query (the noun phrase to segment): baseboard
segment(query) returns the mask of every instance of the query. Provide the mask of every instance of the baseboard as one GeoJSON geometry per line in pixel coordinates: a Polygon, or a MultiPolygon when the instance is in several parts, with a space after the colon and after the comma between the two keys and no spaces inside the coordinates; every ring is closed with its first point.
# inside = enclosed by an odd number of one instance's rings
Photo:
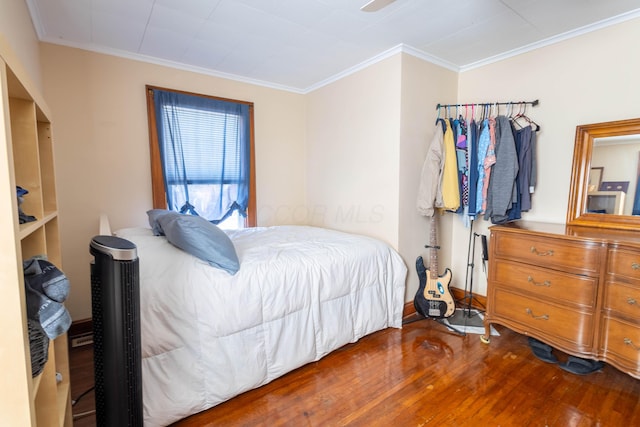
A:
{"type": "Polygon", "coordinates": [[[450,290],[458,306],[462,307],[466,307],[469,303],[469,298],[471,301],[471,307],[483,312],[486,310],[487,301],[486,296],[471,293],[468,297],[464,290],[459,288],[451,287],[450,290]]]}
{"type": "MultiPolygon", "coordinates": [[[[467,297],[465,291],[462,289],[451,287],[450,291],[458,307],[467,307],[469,303],[469,298],[471,301],[471,307],[481,311],[485,311],[486,305],[486,296],[472,294],[467,297]]],[[[412,300],[405,303],[403,310],[403,319],[409,318],[415,315],[416,311],[412,300]]]]}

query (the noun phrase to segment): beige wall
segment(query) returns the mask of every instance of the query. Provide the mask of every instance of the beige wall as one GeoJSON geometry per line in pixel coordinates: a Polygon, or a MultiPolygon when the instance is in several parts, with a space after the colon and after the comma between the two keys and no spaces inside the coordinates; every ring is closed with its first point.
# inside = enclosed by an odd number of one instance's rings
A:
{"type": "Polygon", "coordinates": [[[307,171],[308,216],[310,224],[377,237],[397,248],[398,241],[399,146],[400,134],[400,75],[401,55],[396,55],[306,95],[307,109],[307,142],[308,146],[307,171]]]}
{"type": "MultiPolygon", "coordinates": [[[[401,97],[400,159],[399,178],[400,191],[398,204],[399,218],[398,250],[407,263],[408,271],[406,299],[412,300],[418,288],[418,280],[415,268],[416,257],[421,254],[428,264],[429,251],[423,247],[429,242],[430,220],[420,215],[415,209],[421,170],[435,127],[436,112],[435,107],[438,103],[455,103],[457,94],[458,73],[435,65],[410,55],[402,55],[401,97]]],[[[449,235],[451,215],[438,217],[439,243],[442,248],[438,256],[439,265],[445,267],[450,265],[451,245],[449,235]]]]}
{"type": "Polygon", "coordinates": [[[11,65],[15,67],[21,67],[25,70],[15,70],[21,75],[28,75],[37,89],[42,92],[41,70],[39,59],[39,42],[30,17],[28,8],[25,0],[0,0],[0,55],[3,55],[7,52],[11,52],[11,55],[15,55],[15,61],[10,61],[11,65]]]}
{"type": "Polygon", "coordinates": [[[91,259],[88,248],[91,237],[98,234],[98,216],[103,212],[109,215],[113,228],[147,225],[146,210],[152,208],[145,89],[147,84],[254,102],[255,114],[258,223],[262,225],[295,222],[295,218],[277,218],[272,206],[304,206],[305,202],[305,108],[303,95],[257,86],[76,49],[42,43],[41,52],[46,99],[55,116],[54,131],[61,232],[64,269],[74,288],[66,304],[75,319],[91,317],[89,264],[91,259]]]}
{"type": "MultiPolygon", "coordinates": [[[[566,215],[576,125],[640,117],[640,79],[640,55],[632,40],[640,40],[640,19],[635,19],[542,48],[497,63],[460,73],[458,102],[483,102],[497,100],[540,100],[539,106],[529,110],[530,116],[542,126],[538,136],[538,185],[533,197],[533,209],[522,217],[528,220],[564,223],[566,215]]],[[[468,233],[458,220],[453,220],[451,239],[455,244],[452,248],[452,265],[455,286],[464,287],[468,233]]],[[[477,261],[474,291],[486,295],[486,277],[477,261]]],[[[477,231],[487,235],[487,221],[476,221],[477,231]]]]}
{"type": "MultiPolygon", "coordinates": [[[[395,247],[406,262],[408,269],[406,300],[412,300],[419,284],[415,272],[415,259],[418,255],[429,256],[424,247],[429,240],[429,222],[416,211],[416,197],[420,173],[435,123],[435,105],[440,102],[454,102],[457,94],[457,73],[432,64],[407,54],[399,54],[313,92],[307,95],[308,193],[309,222],[316,225],[359,233],[379,238],[395,247]]],[[[449,264],[450,243],[448,239],[442,243],[443,265],[449,264]]],[[[450,229],[451,217],[442,217],[442,221],[447,237],[450,229]]]]}

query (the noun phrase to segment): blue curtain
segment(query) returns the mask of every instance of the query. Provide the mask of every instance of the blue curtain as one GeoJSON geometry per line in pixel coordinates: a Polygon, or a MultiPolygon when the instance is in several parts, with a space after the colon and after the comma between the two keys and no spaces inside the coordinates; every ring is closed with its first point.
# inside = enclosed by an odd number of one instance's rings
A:
{"type": "Polygon", "coordinates": [[[221,222],[235,211],[246,218],[249,197],[250,139],[249,105],[163,90],[154,90],[154,98],[159,146],[165,183],[168,209],[202,216],[214,223],[221,222]]]}

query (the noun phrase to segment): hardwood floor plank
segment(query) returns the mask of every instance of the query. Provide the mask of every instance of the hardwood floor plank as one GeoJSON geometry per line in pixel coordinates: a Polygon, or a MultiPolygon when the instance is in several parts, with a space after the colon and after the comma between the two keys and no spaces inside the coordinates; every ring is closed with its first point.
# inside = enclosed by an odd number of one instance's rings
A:
{"type": "MultiPolygon", "coordinates": [[[[526,338],[502,327],[497,328],[501,335],[493,337],[489,345],[481,343],[478,335],[458,336],[434,321],[423,320],[405,325],[403,329],[387,329],[364,338],[257,389],[249,391],[211,409],[175,423],[173,427],[208,426],[373,426],[382,425],[395,427],[432,425],[453,426],[597,426],[640,425],[640,381],[606,365],[601,372],[580,376],[563,371],[556,365],[539,361],[530,351],[526,338]]],[[[92,384],[91,347],[87,346],[70,350],[72,398],[92,384]]],[[[83,398],[74,408],[74,413],[93,407],[93,393],[83,398]]],[[[95,426],[95,417],[85,417],[74,422],[75,427],[95,426]]],[[[557,353],[561,361],[566,355],[557,353]]]]}

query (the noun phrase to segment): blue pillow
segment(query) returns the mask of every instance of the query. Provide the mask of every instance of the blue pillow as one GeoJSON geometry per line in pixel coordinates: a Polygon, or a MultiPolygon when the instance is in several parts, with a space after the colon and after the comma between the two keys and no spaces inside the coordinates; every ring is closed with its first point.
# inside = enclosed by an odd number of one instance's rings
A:
{"type": "Polygon", "coordinates": [[[170,215],[180,215],[177,212],[164,209],[153,209],[148,211],[147,212],[148,218],[150,227],[151,227],[154,235],[159,236],[165,236],[161,226],[158,221],[158,217],[169,214],[170,215]]]}
{"type": "Polygon", "coordinates": [[[155,216],[157,222],[169,242],[175,246],[205,261],[212,266],[222,269],[233,275],[239,270],[239,261],[233,243],[224,231],[202,217],[172,212],[155,216]]]}

